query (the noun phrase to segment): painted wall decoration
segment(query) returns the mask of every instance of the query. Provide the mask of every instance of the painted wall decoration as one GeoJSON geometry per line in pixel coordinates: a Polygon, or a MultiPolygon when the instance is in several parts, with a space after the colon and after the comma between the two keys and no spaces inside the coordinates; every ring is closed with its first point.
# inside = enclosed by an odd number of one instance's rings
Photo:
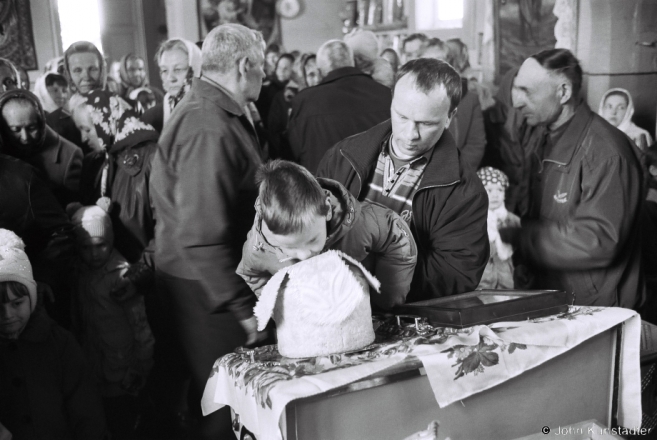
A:
{"type": "Polygon", "coordinates": [[[34,39],[32,29],[32,23],[29,0],[0,0],[0,57],[7,58],[15,64],[27,70],[34,70],[38,69],[34,39]]]}
{"type": "Polygon", "coordinates": [[[557,18],[553,13],[556,0],[501,0],[497,5],[498,59],[498,73],[500,77],[513,68],[519,67],[526,58],[542,50],[555,47],[556,39],[554,33],[557,18]]]}
{"type": "Polygon", "coordinates": [[[199,19],[200,38],[204,39],[208,32],[218,25],[226,23],[238,23],[261,32],[267,44],[276,43],[281,45],[281,38],[279,18],[276,8],[276,0],[197,0],[198,13],[199,19]]]}

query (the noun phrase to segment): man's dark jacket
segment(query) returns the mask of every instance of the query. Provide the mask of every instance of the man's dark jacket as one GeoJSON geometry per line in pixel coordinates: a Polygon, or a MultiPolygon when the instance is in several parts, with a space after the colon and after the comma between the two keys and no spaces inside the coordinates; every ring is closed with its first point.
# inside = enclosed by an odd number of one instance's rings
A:
{"type": "MultiPolygon", "coordinates": [[[[489,257],[489,243],[487,233],[488,196],[475,171],[462,163],[452,135],[446,130],[436,145],[425,169],[420,186],[413,198],[413,216],[411,228],[418,246],[418,260],[408,301],[440,297],[470,291],[477,287],[489,257]]],[[[320,164],[317,175],[340,181],[358,200],[363,200],[367,190],[365,186],[374,172],[383,141],[391,137],[392,129],[390,121],[386,121],[363,133],[347,138],[330,149],[320,164]]]]}
{"type": "MultiPolygon", "coordinates": [[[[529,220],[523,220],[520,239],[522,258],[536,266],[537,288],[545,289],[550,288],[563,289],[576,294],[575,304],[635,308],[642,300],[644,285],[641,270],[640,229],[639,225],[642,194],[642,173],[630,140],[620,131],[592,112],[585,103],[581,103],[563,134],[539,164],[532,193],[529,220]]],[[[540,136],[545,127],[535,127],[533,136],[540,136]]]]}
{"type": "Polygon", "coordinates": [[[319,85],[305,89],[293,99],[288,131],[291,149],[296,161],[314,173],[325,153],[336,143],[349,136],[365,131],[390,118],[391,90],[375,81],[368,75],[353,67],[343,67],[330,72],[319,85]]]}

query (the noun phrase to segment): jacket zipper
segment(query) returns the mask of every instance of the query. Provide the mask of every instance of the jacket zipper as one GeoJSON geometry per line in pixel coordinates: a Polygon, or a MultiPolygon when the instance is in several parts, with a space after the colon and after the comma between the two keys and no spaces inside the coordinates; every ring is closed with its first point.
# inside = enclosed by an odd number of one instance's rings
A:
{"type": "Polygon", "coordinates": [[[342,149],[340,152],[343,157],[349,162],[356,174],[359,180],[359,189],[358,193],[356,197],[358,199],[362,190],[362,178],[354,164],[343,152],[342,149]]]}
{"type": "MultiPolygon", "coordinates": [[[[438,185],[433,185],[420,188],[419,188],[413,196],[411,210],[415,203],[415,198],[419,192],[427,189],[445,187],[454,185],[460,182],[460,180],[456,180],[456,181],[446,184],[438,185]]],[[[412,221],[413,219],[411,216],[411,221],[413,229],[413,230],[416,235],[416,237],[419,236],[418,233],[415,221],[412,221]]],[[[417,247],[418,246],[420,245],[416,243],[417,247]]]]}

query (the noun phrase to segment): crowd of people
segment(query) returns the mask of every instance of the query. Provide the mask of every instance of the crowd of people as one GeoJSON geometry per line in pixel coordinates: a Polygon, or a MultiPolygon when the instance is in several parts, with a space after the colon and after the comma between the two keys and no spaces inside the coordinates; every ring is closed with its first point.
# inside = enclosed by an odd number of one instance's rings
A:
{"type": "Polygon", "coordinates": [[[381,293],[372,296],[373,309],[384,313],[403,303],[483,289],[561,289],[574,294],[574,304],[624,307],[639,310],[644,319],[655,322],[654,299],[657,277],[653,262],[657,239],[657,149],[649,132],[633,124],[634,103],[628,91],[617,87],[606,92],[596,113],[585,103],[580,63],[568,49],[550,49],[532,55],[503,78],[495,95],[470,68],[467,46],[458,39],[444,41],[421,34],[408,35],[399,49],[381,48],[375,34],[363,30],[323,43],[316,53],[284,52],[277,44],[266,47],[260,33],[236,24],[223,24],[212,30],[201,44],[177,38],[162,42],[155,56],[164,91],[148,84],[143,59],[131,53],[111,64],[91,42],[74,42],[60,58],[50,61],[30,92],[29,81],[9,60],[0,59],[0,393],[0,439],[230,438],[232,431],[228,407],[202,418],[200,400],[214,361],[238,347],[275,343],[273,330],[258,331],[253,307],[262,288],[278,270],[331,249],[340,250],[368,268],[381,281],[381,293]]]}

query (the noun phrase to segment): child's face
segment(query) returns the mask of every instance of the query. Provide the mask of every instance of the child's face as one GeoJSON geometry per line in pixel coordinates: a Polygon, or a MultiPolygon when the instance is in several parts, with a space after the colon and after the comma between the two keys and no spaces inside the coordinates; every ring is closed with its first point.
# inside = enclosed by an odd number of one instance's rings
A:
{"type": "Polygon", "coordinates": [[[504,204],[505,198],[505,191],[502,185],[498,183],[489,183],[484,185],[489,199],[489,210],[494,210],[500,207],[504,204]]]}
{"type": "Polygon", "coordinates": [[[616,127],[622,122],[628,107],[628,103],[626,98],[622,96],[614,94],[616,95],[611,95],[606,98],[603,108],[602,116],[611,124],[616,127]]]}
{"type": "Polygon", "coordinates": [[[319,215],[315,215],[312,222],[301,231],[296,233],[285,235],[278,235],[271,232],[264,221],[262,221],[262,232],[268,242],[274,246],[278,247],[292,260],[302,261],[317,255],[323,250],[327,236],[327,217],[319,215]]]}
{"type": "Polygon", "coordinates": [[[31,314],[31,301],[28,295],[18,297],[12,292],[10,287],[8,294],[8,302],[0,303],[0,337],[7,339],[17,339],[27,324],[31,314]]]}
{"type": "Polygon", "coordinates": [[[78,245],[80,257],[85,264],[93,269],[98,269],[104,266],[110,258],[113,247],[112,243],[101,237],[92,237],[79,241],[78,245]]]}

